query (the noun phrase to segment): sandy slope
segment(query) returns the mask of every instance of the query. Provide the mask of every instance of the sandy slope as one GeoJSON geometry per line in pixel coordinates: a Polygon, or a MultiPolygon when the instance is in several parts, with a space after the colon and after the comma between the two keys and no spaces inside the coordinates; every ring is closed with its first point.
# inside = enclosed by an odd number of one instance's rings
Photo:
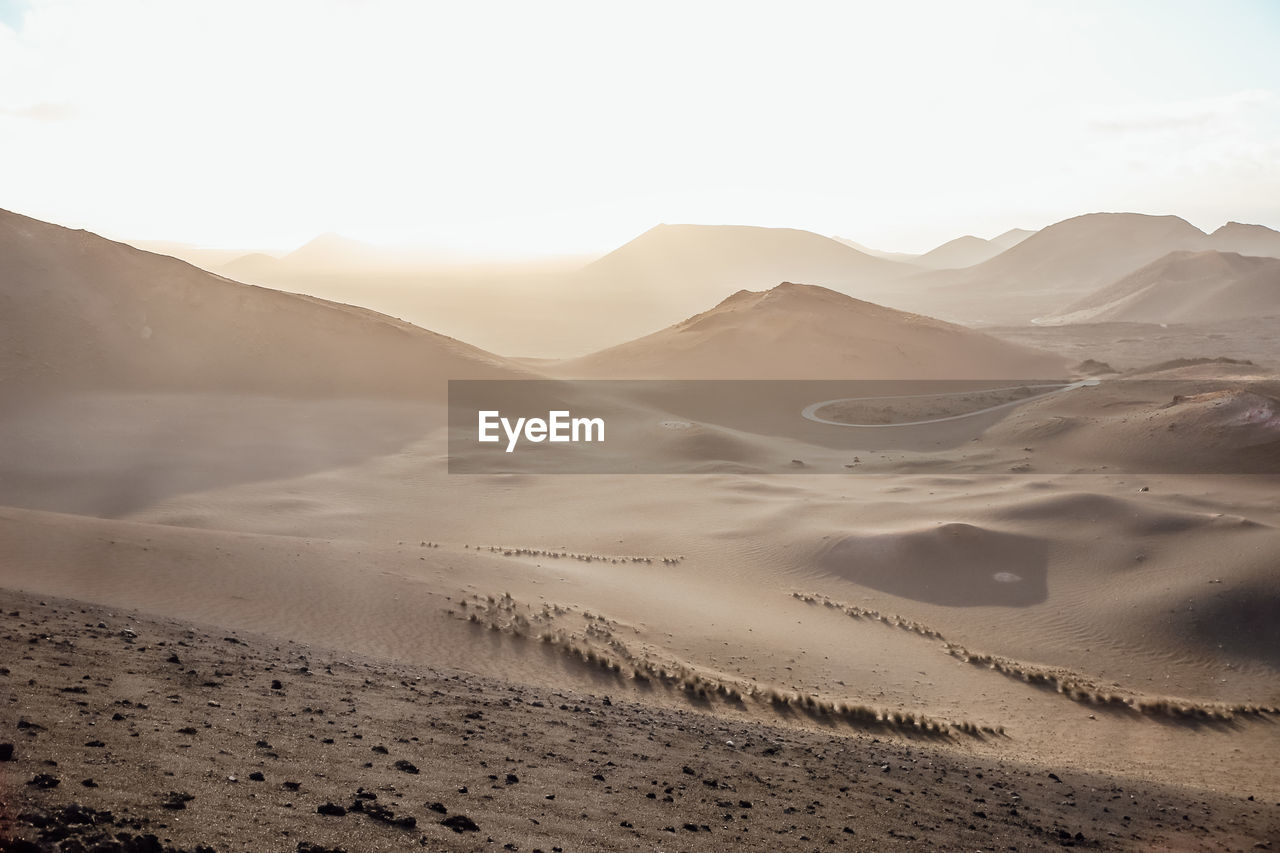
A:
{"type": "Polygon", "coordinates": [[[959,326],[857,300],[826,288],[803,284],[784,283],[763,292],[740,291],[709,310],[649,336],[555,366],[556,374],[577,377],[642,378],[748,378],[755,379],[1040,377],[1062,375],[1065,365],[1053,356],[1001,342],[959,326]]]}
{"type": "Polygon", "coordinates": [[[9,739],[14,754],[0,769],[7,814],[0,813],[0,850],[9,834],[34,841],[63,834],[79,840],[156,837],[150,850],[213,848],[295,851],[438,849],[627,850],[639,849],[762,850],[836,846],[841,849],[978,849],[997,841],[1028,850],[1091,845],[1115,849],[1249,847],[1277,831],[1270,802],[1203,793],[1168,783],[1124,783],[1077,771],[961,756],[924,738],[887,739],[812,720],[808,729],[744,713],[721,717],[561,688],[531,687],[433,667],[407,665],[205,625],[153,619],[139,613],[5,593],[0,598],[6,665],[0,679],[27,685],[12,712],[24,723],[9,739]]]}
{"type": "Polygon", "coordinates": [[[0,414],[0,503],[110,518],[141,509],[174,495],[252,481],[294,477],[351,464],[404,448],[444,422],[443,405],[411,401],[338,398],[303,399],[256,394],[94,391],[47,395],[7,405],[0,414]]]}
{"type": "Polygon", "coordinates": [[[0,292],[5,310],[0,316],[0,382],[41,391],[60,388],[205,391],[230,390],[296,395],[423,396],[440,393],[446,378],[515,377],[523,372],[488,352],[365,309],[241,284],[167,257],[7,212],[0,212],[0,292]]]}
{"type": "MultiPolygon", "coordinates": [[[[138,517],[161,526],[5,511],[0,547],[8,585],[342,647],[399,660],[448,665],[528,682],[588,686],[565,651],[498,632],[501,643],[476,645],[465,622],[442,614],[467,596],[511,596],[530,615],[561,606],[553,625],[606,652],[618,641],[629,655],[747,689],[781,689],[819,698],[1005,728],[1008,737],[984,742],[955,735],[957,749],[1149,778],[1177,778],[1214,789],[1276,791],[1272,722],[1245,714],[1230,724],[1184,722],[1082,703],[954,658],[934,638],[793,600],[791,592],[810,592],[926,625],[951,643],[1038,667],[1065,667],[1076,681],[1131,695],[1229,703],[1278,703],[1271,567],[1280,548],[1271,482],[1068,477],[766,478],[582,478],[433,477],[409,456],[346,471],[174,499],[138,517]],[[475,549],[489,543],[594,556],[585,559],[475,549]],[[607,618],[592,634],[582,610],[607,618]]],[[[609,687],[666,704],[683,705],[680,692],[646,690],[623,677],[609,687]]]]}

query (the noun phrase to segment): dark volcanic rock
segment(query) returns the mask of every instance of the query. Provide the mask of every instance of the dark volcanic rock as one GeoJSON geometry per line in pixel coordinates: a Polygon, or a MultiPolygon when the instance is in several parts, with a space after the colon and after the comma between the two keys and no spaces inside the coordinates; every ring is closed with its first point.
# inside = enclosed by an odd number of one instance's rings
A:
{"type": "Polygon", "coordinates": [[[162,804],[163,808],[171,810],[182,810],[186,808],[186,804],[196,798],[192,795],[184,792],[171,791],[162,804]]]}
{"type": "Polygon", "coordinates": [[[479,831],[478,825],[471,819],[464,815],[458,814],[446,818],[439,823],[444,826],[458,833],[479,831]]]}
{"type": "Polygon", "coordinates": [[[416,827],[417,821],[413,816],[405,815],[397,815],[390,809],[375,802],[364,802],[361,810],[370,818],[399,828],[410,829],[416,827]]]}
{"type": "Polygon", "coordinates": [[[17,818],[16,825],[30,827],[39,831],[38,841],[6,836],[0,839],[0,853],[216,853],[212,847],[199,844],[191,848],[181,848],[162,843],[154,834],[137,835],[129,832],[119,831],[127,826],[138,828],[137,821],[118,819],[110,812],[72,803],[58,808],[21,813],[17,818]]]}

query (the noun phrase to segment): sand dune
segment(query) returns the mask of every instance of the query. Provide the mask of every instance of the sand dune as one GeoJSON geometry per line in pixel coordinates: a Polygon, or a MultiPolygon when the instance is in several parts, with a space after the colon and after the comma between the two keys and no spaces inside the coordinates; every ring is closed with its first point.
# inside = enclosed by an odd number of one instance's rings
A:
{"type": "Polygon", "coordinates": [[[1239,254],[1211,250],[1200,252],[1172,252],[1042,320],[1054,323],[1092,322],[1203,323],[1280,314],[1280,259],[1243,256],[1239,254]]]}
{"type": "Polygon", "coordinates": [[[6,308],[0,319],[0,376],[5,382],[43,391],[55,388],[272,392],[288,395],[419,396],[442,392],[445,379],[520,376],[524,371],[487,352],[366,309],[240,284],[169,257],[156,255],[98,237],[6,212],[0,214],[0,285],[6,308]]]}
{"type": "MultiPolygon", "coordinates": [[[[1095,730],[1077,728],[1093,708],[957,661],[917,634],[812,613],[788,598],[794,589],[815,590],[936,628],[950,641],[1041,666],[1065,666],[1143,693],[1226,703],[1279,699],[1260,647],[1220,647],[1215,638],[1235,631],[1227,620],[1181,636],[1167,621],[1171,606],[1204,605],[1251,588],[1276,552],[1278,516],[1265,483],[1228,485],[1235,516],[1219,516],[1223,493],[1203,493],[1209,508],[1182,497],[1178,480],[1145,477],[1146,494],[1121,477],[754,478],[725,474],[697,478],[440,477],[437,460],[409,451],[317,476],[231,487],[168,501],[130,524],[14,511],[0,534],[0,552],[12,583],[58,595],[73,589],[116,605],[129,601],[156,612],[345,646],[401,660],[435,662],[532,683],[589,685],[530,640],[472,641],[437,612],[462,596],[509,594],[537,610],[544,603],[582,608],[626,626],[614,638],[706,672],[836,700],[915,709],[937,718],[1006,725],[1010,739],[981,748],[987,755],[1030,755],[1118,768],[1133,760],[1150,769],[1270,737],[1265,721],[1212,735],[1102,714],[1095,730]],[[519,552],[515,546],[596,555],[592,561],[519,552]],[[675,566],[658,559],[671,553],[684,556],[675,566]]],[[[1254,765],[1205,761],[1177,771],[1181,778],[1224,781],[1254,765]]],[[[680,702],[621,678],[607,691],[647,701],[680,702]]]]}
{"type": "Polygon", "coordinates": [[[952,523],[905,531],[843,538],[832,543],[819,564],[835,574],[867,587],[909,599],[950,606],[1018,606],[1041,603],[1049,596],[1046,582],[1047,548],[1045,542],[1039,538],[963,523],[952,523]]]}
{"type": "Polygon", "coordinates": [[[564,362],[554,368],[559,375],[604,378],[941,378],[1054,376],[1063,374],[1066,365],[1054,356],[1011,345],[951,324],[857,300],[826,288],[803,284],[784,283],[764,292],[740,291],[711,309],[660,332],[589,356],[564,362]]]}

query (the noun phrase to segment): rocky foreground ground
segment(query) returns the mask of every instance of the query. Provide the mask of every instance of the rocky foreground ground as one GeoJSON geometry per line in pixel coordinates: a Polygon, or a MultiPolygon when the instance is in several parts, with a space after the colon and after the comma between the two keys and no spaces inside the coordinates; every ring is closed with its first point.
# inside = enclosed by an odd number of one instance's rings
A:
{"type": "Polygon", "coordinates": [[[404,665],[77,603],[0,591],[0,801],[0,851],[214,851],[585,850],[1030,850],[1071,846],[1099,849],[1280,850],[1280,805],[1245,792],[1232,796],[1043,767],[971,757],[944,744],[771,719],[743,720],[404,665]]]}

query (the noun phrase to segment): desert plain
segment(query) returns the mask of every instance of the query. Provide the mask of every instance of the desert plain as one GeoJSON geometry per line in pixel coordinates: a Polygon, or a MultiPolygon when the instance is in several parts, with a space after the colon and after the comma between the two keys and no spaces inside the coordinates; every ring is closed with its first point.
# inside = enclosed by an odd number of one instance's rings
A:
{"type": "Polygon", "coordinates": [[[875,256],[848,242],[790,229],[662,225],[602,258],[558,268],[414,272],[426,285],[407,289],[403,269],[349,280],[275,258],[200,265],[10,213],[0,213],[0,686],[0,850],[798,850],[1271,849],[1280,825],[1280,233],[1235,223],[1206,234],[1178,217],[1098,213],[908,259],[875,256]],[[613,398],[622,423],[605,474],[470,459],[450,438],[449,381],[553,382],[570,396],[605,380],[669,380],[674,392],[613,398]],[[849,381],[935,382],[922,396],[817,410],[854,426],[804,419],[805,384],[849,381]],[[707,403],[735,383],[766,380],[800,388],[761,417],[707,403]],[[1044,379],[1071,389],[1045,396],[1016,390],[1044,379]],[[956,381],[980,390],[947,398],[956,381]]]}

